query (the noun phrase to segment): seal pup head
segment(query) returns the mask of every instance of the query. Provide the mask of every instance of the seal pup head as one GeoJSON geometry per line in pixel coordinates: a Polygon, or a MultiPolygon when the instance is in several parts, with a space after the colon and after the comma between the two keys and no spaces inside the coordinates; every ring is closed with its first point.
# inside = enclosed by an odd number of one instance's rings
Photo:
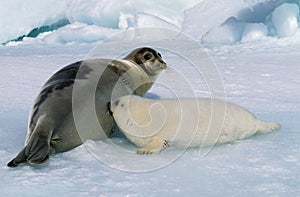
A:
{"type": "Polygon", "coordinates": [[[121,97],[116,100],[109,102],[108,105],[109,112],[114,116],[120,116],[120,117],[124,115],[124,113],[129,113],[129,109],[131,104],[131,107],[138,104],[137,99],[138,101],[140,97],[133,95],[127,95],[122,97],[121,97]]]}
{"type": "Polygon", "coordinates": [[[149,136],[153,135],[161,129],[165,122],[167,113],[164,106],[158,102],[154,100],[149,99],[134,95],[127,95],[122,97],[121,97],[116,100],[111,102],[109,106],[111,112],[117,125],[126,132],[136,136],[136,135],[141,136],[141,134],[144,136],[149,136]]]}
{"type": "Polygon", "coordinates": [[[144,147],[150,145],[146,150],[142,149],[137,151],[139,154],[143,154],[147,152],[150,154],[150,150],[152,154],[152,152],[160,151],[164,146],[165,140],[161,140],[157,141],[157,139],[161,139],[160,134],[165,124],[166,118],[167,113],[162,113],[163,108],[164,106],[153,100],[141,97],[134,95],[127,95],[120,98],[116,100],[111,102],[110,106],[110,110],[112,111],[114,119],[119,129],[129,140],[135,144],[140,147],[144,147]],[[154,142],[155,147],[153,147],[151,141],[154,142]],[[148,148],[150,149],[148,152],[148,148]]]}
{"type": "Polygon", "coordinates": [[[139,65],[149,76],[153,76],[159,74],[160,71],[164,69],[166,69],[166,64],[163,60],[161,54],[154,50],[154,49],[146,47],[142,47],[144,48],[138,48],[134,50],[128,55],[123,59],[126,60],[127,60],[139,65]]]}
{"type": "Polygon", "coordinates": [[[122,129],[128,130],[131,127],[135,125],[147,125],[147,123],[151,122],[151,117],[149,113],[147,105],[148,105],[148,99],[133,95],[127,95],[122,97],[121,97],[116,100],[109,103],[109,110],[117,124],[122,129]]]}

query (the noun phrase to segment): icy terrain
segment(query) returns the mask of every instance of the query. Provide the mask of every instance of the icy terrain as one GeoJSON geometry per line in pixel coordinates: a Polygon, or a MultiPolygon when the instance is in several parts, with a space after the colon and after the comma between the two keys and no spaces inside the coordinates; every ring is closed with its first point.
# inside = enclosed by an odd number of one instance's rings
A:
{"type": "MultiPolygon", "coordinates": [[[[89,5],[82,0],[65,1],[56,4],[56,8],[47,9],[54,2],[49,0],[39,4],[35,0],[29,1],[33,4],[28,10],[28,5],[17,0],[1,4],[0,24],[4,27],[0,34],[0,43],[28,34],[34,28],[52,24],[62,19],[67,19],[69,24],[52,31],[42,33],[36,38],[25,37],[21,42],[12,42],[0,47],[0,61],[2,69],[0,73],[0,155],[0,175],[0,196],[49,196],[54,194],[61,196],[290,196],[297,196],[300,192],[300,121],[300,66],[299,1],[295,0],[260,0],[188,1],[178,1],[171,7],[166,3],[157,5],[159,1],[154,1],[146,6],[141,2],[135,4],[133,0],[121,2],[111,10],[114,1],[103,1],[102,7],[95,1],[89,5]],[[94,47],[113,34],[133,27],[165,27],[188,34],[200,43],[204,43],[217,68],[221,78],[209,78],[213,82],[221,82],[225,86],[223,92],[227,100],[240,105],[252,112],[259,118],[279,122],[282,127],[280,131],[264,135],[259,135],[233,143],[217,146],[212,149],[189,149],[181,155],[181,150],[171,148],[162,152],[158,155],[144,156],[135,154],[136,147],[118,134],[111,139],[97,142],[89,141],[83,145],[70,151],[52,156],[45,164],[34,166],[25,165],[14,169],[5,166],[22,148],[26,134],[28,115],[31,105],[41,87],[54,72],[67,64],[86,58],[94,47]],[[5,17],[11,13],[6,8],[19,15],[10,18],[5,17]],[[36,13],[31,10],[48,10],[36,13]]],[[[184,83],[178,83],[184,79],[197,96],[209,97],[214,94],[215,89],[209,89],[204,75],[206,69],[200,71],[201,77],[186,61],[184,55],[161,49],[163,57],[170,67],[161,73],[156,85],[148,92],[147,97],[174,97],[174,92],[170,91],[170,87],[181,96],[190,96],[191,92],[184,83]]],[[[110,47],[100,53],[100,57],[110,57],[109,54],[120,55],[118,37],[112,40],[110,47]]],[[[185,55],[195,53],[193,46],[175,43],[173,51],[184,51],[185,55]]],[[[153,38],[168,38],[168,34],[153,32],[153,38]]],[[[121,39],[131,41],[136,34],[129,34],[121,39]]]]}
{"type": "Polygon", "coordinates": [[[191,36],[195,39],[207,45],[234,44],[240,42],[254,42],[262,40],[268,37],[282,38],[294,36],[298,28],[300,0],[224,0],[220,1],[212,0],[184,0],[162,1],[156,0],[149,2],[130,0],[126,1],[112,0],[93,0],[89,1],[79,0],[68,0],[56,3],[52,0],[43,1],[31,0],[26,2],[19,0],[14,0],[7,2],[1,2],[0,9],[0,25],[2,28],[0,36],[0,43],[7,45],[32,44],[48,44],[63,45],[73,43],[87,43],[105,40],[111,35],[122,31],[126,29],[146,27],[164,27],[183,32],[191,36]]]}
{"type": "MultiPolygon", "coordinates": [[[[299,131],[300,125],[299,82],[299,40],[296,45],[294,40],[286,40],[282,42],[275,42],[265,43],[261,46],[257,45],[241,45],[210,50],[219,68],[224,81],[225,92],[229,100],[245,107],[263,119],[277,121],[282,125],[282,129],[278,132],[265,135],[256,136],[249,139],[216,147],[203,157],[198,149],[190,149],[182,157],[166,166],[152,171],[139,173],[119,171],[97,160],[86,150],[84,145],[71,151],[53,156],[46,164],[34,167],[24,166],[14,169],[9,169],[5,165],[23,146],[26,130],[28,112],[31,104],[39,89],[49,76],[63,65],[84,58],[92,46],[52,47],[20,48],[1,48],[1,63],[2,67],[1,78],[1,127],[0,134],[2,142],[0,146],[1,156],[0,161],[2,178],[0,182],[0,196],[31,195],[48,195],[53,193],[64,196],[100,195],[107,196],[154,196],[169,195],[180,196],[184,195],[193,196],[205,195],[210,196],[220,195],[229,196],[263,196],[267,195],[284,196],[296,196],[300,191],[300,176],[299,131]]],[[[108,155],[113,155],[117,168],[125,162],[132,162],[132,158],[127,158],[115,151],[114,146],[106,142],[98,142],[99,152],[103,147],[108,155]]],[[[165,53],[163,59],[178,69],[184,71],[180,64],[181,58],[172,56],[165,53]]],[[[156,156],[149,156],[150,160],[159,161],[176,154],[176,150],[167,150],[156,156]]],[[[129,148],[134,151],[135,147],[125,140],[116,138],[116,143],[129,148]]],[[[149,160],[148,156],[137,156],[132,152],[131,157],[135,158],[137,163],[146,164],[142,161],[149,160]]],[[[171,96],[158,87],[154,87],[150,92],[167,97],[171,96]]],[[[169,79],[170,71],[166,69],[159,79],[159,82],[169,79]]],[[[196,91],[204,96],[208,93],[199,88],[204,85],[199,83],[199,87],[195,86],[196,91]]],[[[200,81],[196,77],[190,81],[200,81]]],[[[193,77],[193,72],[188,74],[193,77]]],[[[176,83],[176,78],[171,79],[176,83]]],[[[90,141],[85,145],[91,145],[90,141]]]]}

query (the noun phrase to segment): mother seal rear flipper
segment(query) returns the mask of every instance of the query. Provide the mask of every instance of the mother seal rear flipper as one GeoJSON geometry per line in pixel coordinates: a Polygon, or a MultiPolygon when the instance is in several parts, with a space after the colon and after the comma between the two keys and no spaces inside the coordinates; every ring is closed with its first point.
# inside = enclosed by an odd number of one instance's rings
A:
{"type": "Polygon", "coordinates": [[[34,155],[31,155],[35,157],[30,157],[26,156],[25,152],[26,152],[25,147],[16,157],[7,164],[8,167],[17,167],[19,164],[28,162],[32,164],[35,164],[42,163],[47,160],[49,159],[49,154],[46,152],[38,152],[34,155]]]}
{"type": "Polygon", "coordinates": [[[142,96],[149,90],[161,71],[166,68],[166,64],[159,53],[150,48],[145,47],[134,50],[123,59],[119,60],[103,59],[95,59],[80,61],[67,66],[57,72],[46,82],[34,103],[29,119],[29,123],[25,146],[17,156],[7,164],[10,167],[14,167],[22,163],[28,162],[32,164],[42,163],[47,160],[52,153],[57,153],[67,151],[80,145],[87,139],[96,140],[100,140],[110,135],[113,127],[113,119],[108,109],[107,105],[110,101],[115,87],[118,82],[119,88],[117,92],[118,97],[130,94],[134,94],[142,96]],[[93,79],[97,79],[97,86],[94,95],[96,118],[98,119],[97,126],[85,123],[91,113],[90,109],[85,107],[87,102],[86,95],[85,93],[90,89],[93,79]],[[73,89],[75,82],[79,83],[80,101],[80,105],[74,107],[73,89]],[[75,123],[74,112],[79,113],[79,120],[84,128],[80,128],[86,133],[78,133],[75,123]],[[102,128],[99,128],[99,123],[102,128]]]}
{"type": "Polygon", "coordinates": [[[25,155],[25,148],[23,148],[23,150],[12,160],[6,165],[9,167],[15,167],[22,163],[26,162],[27,160],[26,156],[25,155]]]}
{"type": "Polygon", "coordinates": [[[50,142],[53,131],[53,121],[45,115],[41,116],[40,116],[36,126],[34,130],[31,135],[30,139],[22,151],[17,155],[15,159],[8,163],[9,168],[10,167],[15,167],[21,163],[28,162],[32,164],[36,164],[41,163],[45,161],[49,158],[50,152],[50,142]]]}

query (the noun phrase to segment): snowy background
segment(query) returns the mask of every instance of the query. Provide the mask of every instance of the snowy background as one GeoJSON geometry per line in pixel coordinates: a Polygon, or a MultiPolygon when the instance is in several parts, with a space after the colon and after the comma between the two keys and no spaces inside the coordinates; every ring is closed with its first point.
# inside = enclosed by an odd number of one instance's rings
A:
{"type": "MultiPolygon", "coordinates": [[[[0,61],[2,69],[0,73],[0,156],[0,196],[48,196],[52,195],[69,196],[217,196],[297,196],[300,192],[300,121],[300,66],[299,0],[198,0],[150,1],[129,0],[125,1],[109,0],[68,0],[62,1],[13,0],[0,2],[0,61]],[[136,165],[147,165],[147,161],[163,162],[165,158],[175,157],[178,151],[171,149],[154,156],[138,156],[134,154],[135,147],[126,140],[117,136],[113,139],[114,143],[129,150],[130,158],[115,150],[109,141],[89,142],[68,152],[55,155],[45,164],[37,166],[24,166],[11,170],[5,165],[22,149],[26,135],[28,114],[32,103],[40,88],[53,73],[67,64],[86,58],[94,48],[112,36],[129,29],[143,27],[162,27],[172,29],[190,36],[210,54],[217,66],[223,81],[227,100],[243,106],[260,118],[279,122],[283,126],[279,132],[255,136],[249,139],[215,147],[204,157],[199,149],[189,149],[180,158],[161,168],[137,173],[120,171],[134,159],[136,165]],[[105,152],[116,163],[112,166],[98,160],[86,150],[87,146],[105,152]]],[[[175,84],[176,91],[188,95],[184,87],[177,83],[178,79],[172,70],[182,71],[190,81],[198,96],[210,96],[212,90],[208,90],[204,81],[185,65],[183,58],[169,51],[162,51],[163,58],[173,69],[168,69],[161,74],[157,82],[175,84]]],[[[116,56],[120,55],[118,49],[120,41],[117,36],[109,41],[111,47],[107,48],[107,52],[116,56]]],[[[163,97],[172,97],[173,95],[157,84],[150,91],[149,95],[157,95],[163,97]]],[[[196,49],[192,47],[178,44],[176,50],[184,50],[187,54],[196,49]]],[[[152,37],[167,42],[168,35],[162,34],[152,37]]],[[[126,37],[127,42],[135,40],[135,33],[126,37]]],[[[102,51],[105,57],[106,51],[102,51]]]]}

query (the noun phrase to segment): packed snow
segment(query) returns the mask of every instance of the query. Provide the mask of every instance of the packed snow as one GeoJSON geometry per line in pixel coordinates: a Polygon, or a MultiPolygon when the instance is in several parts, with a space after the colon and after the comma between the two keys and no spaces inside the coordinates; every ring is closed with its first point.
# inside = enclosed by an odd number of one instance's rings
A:
{"type": "Polygon", "coordinates": [[[225,0],[221,1],[207,0],[194,0],[182,1],[178,0],[170,2],[157,0],[149,2],[129,0],[130,1],[106,0],[94,0],[90,1],[78,0],[69,0],[61,2],[54,2],[51,0],[41,2],[36,0],[24,3],[24,1],[16,0],[3,3],[0,7],[0,15],[1,19],[0,24],[3,28],[0,37],[0,43],[8,45],[18,45],[23,42],[14,43],[25,37],[24,43],[42,43],[46,44],[87,43],[106,40],[109,34],[113,32],[119,32],[131,28],[154,27],[164,27],[183,32],[191,36],[198,41],[202,40],[204,44],[222,45],[233,44],[240,42],[253,42],[261,40],[268,36],[280,38],[294,36],[298,30],[299,16],[299,0],[225,0]],[[34,35],[37,39],[26,38],[33,37],[31,33],[34,30],[41,30],[40,34],[36,31],[34,35]],[[49,30],[42,28],[49,26],[53,27],[49,30]],[[65,34],[72,34],[70,38],[66,38],[65,34]],[[268,26],[267,33],[262,25],[268,26]],[[63,25],[58,21],[64,21],[63,25]],[[97,33],[86,33],[91,31],[97,33]],[[218,38],[214,37],[218,33],[218,38]],[[234,18],[236,22],[231,21],[234,18]],[[246,33],[246,37],[242,36],[246,33]]]}
{"type": "MultiPolygon", "coordinates": [[[[250,20],[248,17],[246,20],[236,14],[230,17],[224,22],[221,25],[213,27],[202,36],[202,43],[207,44],[228,44],[234,44],[238,42],[252,42],[261,40],[269,35],[270,36],[274,36],[280,38],[294,36],[298,29],[299,10],[299,6],[295,3],[283,3],[277,7],[268,15],[262,19],[254,19],[258,16],[252,16],[252,20],[257,22],[246,22],[250,20]]],[[[262,12],[264,10],[259,10],[262,12]]]]}
{"type": "Polygon", "coordinates": [[[241,40],[241,39],[243,35],[244,27],[244,23],[238,21],[236,18],[233,17],[228,19],[220,26],[216,27],[212,29],[208,32],[202,37],[202,43],[207,44],[233,44],[241,40]]]}
{"type": "Polygon", "coordinates": [[[48,25],[56,22],[61,19],[65,17],[65,10],[67,9],[68,5],[71,0],[60,1],[58,2],[54,0],[41,1],[35,0],[22,1],[18,0],[13,0],[9,1],[1,1],[0,8],[0,27],[1,25],[0,43],[4,43],[10,40],[15,39],[22,35],[28,34],[32,30],[37,27],[48,25]]]}
{"type": "Polygon", "coordinates": [[[270,17],[274,28],[274,30],[279,38],[291,36],[295,34],[298,28],[298,27],[299,7],[295,4],[291,4],[285,3],[275,9],[272,13],[270,17]]]}
{"type": "Polygon", "coordinates": [[[244,26],[244,28],[243,35],[241,41],[242,42],[252,42],[259,41],[266,37],[268,32],[267,27],[262,23],[249,23],[244,26]]]}
{"type": "Polygon", "coordinates": [[[89,1],[77,0],[58,2],[50,0],[44,1],[23,1],[15,0],[0,3],[0,23],[3,28],[0,34],[0,43],[7,43],[0,47],[0,60],[2,68],[0,75],[0,139],[1,167],[0,196],[48,196],[53,194],[63,196],[236,196],[297,196],[300,192],[300,141],[300,101],[300,71],[299,66],[300,54],[299,9],[300,0],[226,0],[222,1],[206,0],[175,1],[171,4],[166,1],[121,1],[113,0],[89,1]],[[210,148],[195,148],[183,150],[170,147],[157,155],[135,155],[136,147],[117,131],[112,138],[95,142],[90,141],[70,151],[54,155],[44,164],[33,166],[25,165],[12,169],[5,166],[23,147],[27,129],[28,116],[31,106],[41,87],[53,73],[64,66],[82,59],[95,57],[110,58],[119,58],[138,46],[151,46],[158,50],[168,64],[168,68],[161,74],[156,83],[146,96],[153,98],[187,97],[194,96],[223,98],[244,107],[263,120],[277,121],[282,126],[280,131],[210,148]],[[62,19],[69,21],[62,27],[58,27],[54,30],[42,32],[35,37],[24,36],[23,40],[7,42],[28,34],[34,29],[53,24],[62,19]],[[208,48],[202,48],[201,44],[208,48]]]}
{"type": "Polygon", "coordinates": [[[31,42],[37,40],[47,44],[54,44],[58,43],[62,44],[83,43],[88,43],[95,42],[99,40],[103,40],[108,39],[112,35],[117,33],[117,30],[110,28],[101,27],[94,25],[88,25],[84,23],[82,23],[76,22],[63,27],[50,34],[46,33],[40,35],[37,39],[31,38],[31,42]]]}
{"type": "MultiPolygon", "coordinates": [[[[184,18],[184,10],[194,6],[200,0],[188,0],[184,1],[178,0],[171,1],[173,2],[156,0],[150,2],[130,0],[126,1],[110,0],[94,0],[90,1],[80,0],[69,0],[58,2],[52,0],[42,1],[34,0],[26,1],[14,0],[7,2],[2,2],[0,8],[0,26],[3,27],[0,36],[0,43],[4,43],[10,40],[13,40],[23,35],[27,35],[33,29],[41,26],[53,24],[62,19],[66,19],[71,23],[83,23],[87,25],[94,25],[97,32],[97,26],[105,28],[112,28],[118,31],[120,18],[125,14],[134,16],[138,13],[142,13],[152,15],[157,17],[152,17],[154,23],[159,20],[165,21],[172,24],[174,26],[181,26],[184,18]]],[[[141,20],[137,15],[136,21],[143,20],[144,15],[141,15],[141,20]]],[[[147,20],[145,26],[150,25],[147,20]]],[[[100,37],[98,37],[99,41],[104,39],[100,37]]],[[[72,27],[70,27],[70,31],[72,31],[72,27]]],[[[86,35],[83,32],[83,37],[86,35]]]]}

